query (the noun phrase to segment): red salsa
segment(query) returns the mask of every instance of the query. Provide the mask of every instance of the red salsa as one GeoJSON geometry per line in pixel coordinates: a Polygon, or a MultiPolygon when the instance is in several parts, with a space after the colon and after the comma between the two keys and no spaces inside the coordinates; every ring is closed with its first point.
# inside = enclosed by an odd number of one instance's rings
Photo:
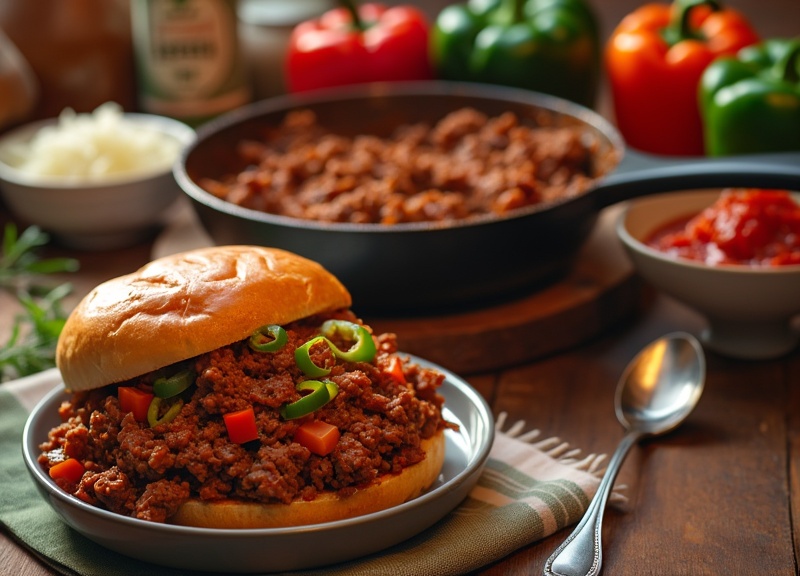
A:
{"type": "Polygon", "coordinates": [[[715,203],[695,216],[680,219],[657,230],[646,240],[648,245],[670,255],[704,262],[711,265],[724,264],[734,264],[762,266],[800,265],[800,207],[787,191],[752,189],[725,189],[715,203]]]}

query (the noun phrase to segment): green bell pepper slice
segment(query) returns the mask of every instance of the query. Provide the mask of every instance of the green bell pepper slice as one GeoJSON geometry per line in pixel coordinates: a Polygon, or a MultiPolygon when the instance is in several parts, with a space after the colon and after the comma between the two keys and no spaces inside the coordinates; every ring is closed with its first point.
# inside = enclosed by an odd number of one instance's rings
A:
{"type": "Polygon", "coordinates": [[[261,352],[275,352],[281,349],[288,341],[288,336],[284,328],[278,325],[267,325],[259,328],[249,337],[249,345],[251,349],[261,352]]]}
{"type": "Polygon", "coordinates": [[[733,57],[720,58],[707,67],[701,78],[698,96],[704,125],[704,141],[707,154],[713,156],[800,150],[800,37],[793,39],[770,39],[741,50],[733,57]]]}
{"type": "Polygon", "coordinates": [[[295,360],[299,368],[308,376],[314,378],[328,375],[332,369],[325,367],[319,366],[310,358],[310,349],[318,343],[323,342],[328,346],[337,358],[349,362],[369,362],[373,360],[377,352],[377,348],[370,332],[359,324],[341,320],[327,320],[322,324],[320,331],[321,335],[313,338],[302,345],[295,350],[295,360]],[[343,351],[330,340],[336,337],[352,343],[348,349],[343,351]]]}
{"type": "Polygon", "coordinates": [[[163,398],[171,398],[178,395],[191,386],[194,382],[194,374],[188,370],[183,370],[170,377],[165,377],[157,378],[153,383],[153,392],[156,397],[163,398]]]}
{"type": "Polygon", "coordinates": [[[311,392],[296,401],[281,407],[280,412],[281,416],[287,420],[300,418],[313,412],[325,405],[334,398],[338,393],[338,388],[336,384],[329,380],[322,381],[314,380],[305,380],[296,385],[296,389],[300,392],[305,391],[311,392]]]}
{"type": "Polygon", "coordinates": [[[369,362],[373,360],[377,352],[376,346],[372,336],[367,329],[360,325],[351,322],[339,320],[327,320],[322,325],[320,331],[322,335],[328,339],[328,343],[336,356],[348,362],[369,362]],[[351,347],[347,351],[342,351],[334,344],[329,340],[337,335],[352,343],[351,347]]]}
{"type": "Polygon", "coordinates": [[[149,406],[147,414],[147,419],[150,427],[154,427],[160,424],[168,423],[175,419],[184,405],[183,400],[179,398],[173,401],[167,403],[167,406],[163,406],[165,399],[154,395],[149,406]]]}
{"type": "Polygon", "coordinates": [[[589,107],[594,105],[600,78],[600,42],[598,20],[586,0],[470,0],[465,4],[453,4],[443,9],[437,17],[431,31],[431,55],[438,74],[442,79],[505,85],[556,95],[589,107]]]}
{"type": "Polygon", "coordinates": [[[295,360],[299,368],[308,376],[314,378],[325,376],[331,372],[330,368],[319,366],[313,362],[310,356],[310,349],[320,342],[324,342],[330,347],[329,341],[323,336],[318,336],[306,342],[295,350],[295,360]]]}

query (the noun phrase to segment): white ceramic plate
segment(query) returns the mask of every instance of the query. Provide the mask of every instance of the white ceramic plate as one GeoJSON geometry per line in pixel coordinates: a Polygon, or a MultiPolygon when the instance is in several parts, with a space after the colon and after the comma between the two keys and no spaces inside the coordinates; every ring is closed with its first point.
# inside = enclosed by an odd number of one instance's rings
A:
{"type": "Polygon", "coordinates": [[[436,368],[445,374],[446,379],[440,390],[445,399],[444,418],[459,425],[460,431],[446,431],[446,458],[441,474],[430,490],[418,498],[390,509],[356,518],[304,527],[234,530],[183,527],[149,522],[119,515],[89,505],[61,491],[37,463],[38,444],[45,440],[50,429],[59,423],[57,408],[67,395],[61,387],[48,394],[32,411],[24,429],[23,450],[25,463],[42,495],[67,524],[96,543],[122,554],[155,564],[188,570],[215,571],[228,573],[263,572],[312,568],[349,560],[379,551],[410,538],[434,524],[459,504],[478,480],[487,459],[494,436],[493,418],[485,400],[465,381],[447,370],[411,355],[411,360],[421,365],[436,368]]]}

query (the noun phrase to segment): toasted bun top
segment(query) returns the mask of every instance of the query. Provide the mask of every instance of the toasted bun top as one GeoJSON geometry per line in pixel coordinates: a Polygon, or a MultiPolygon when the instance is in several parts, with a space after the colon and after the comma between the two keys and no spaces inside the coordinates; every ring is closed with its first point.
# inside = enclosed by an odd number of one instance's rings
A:
{"type": "Polygon", "coordinates": [[[251,246],[226,246],[199,249],[165,257],[149,263],[136,272],[103,283],[86,296],[69,316],[58,341],[56,361],[68,391],[87,390],[126,380],[241,340],[263,325],[283,324],[315,314],[351,306],[351,295],[338,280],[317,263],[282,250],[251,246]]]}

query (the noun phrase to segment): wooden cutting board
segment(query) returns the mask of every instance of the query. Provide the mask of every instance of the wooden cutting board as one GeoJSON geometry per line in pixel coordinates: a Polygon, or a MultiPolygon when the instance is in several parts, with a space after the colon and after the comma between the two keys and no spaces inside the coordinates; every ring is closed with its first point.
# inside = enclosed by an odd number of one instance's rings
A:
{"type": "Polygon", "coordinates": [[[614,230],[623,206],[619,205],[604,210],[599,216],[596,227],[580,252],[575,266],[569,275],[555,284],[524,297],[485,308],[447,315],[409,318],[363,318],[377,332],[395,332],[401,350],[424,358],[460,374],[473,374],[521,364],[582,343],[617,324],[634,313],[640,301],[640,283],[614,230]]]}

